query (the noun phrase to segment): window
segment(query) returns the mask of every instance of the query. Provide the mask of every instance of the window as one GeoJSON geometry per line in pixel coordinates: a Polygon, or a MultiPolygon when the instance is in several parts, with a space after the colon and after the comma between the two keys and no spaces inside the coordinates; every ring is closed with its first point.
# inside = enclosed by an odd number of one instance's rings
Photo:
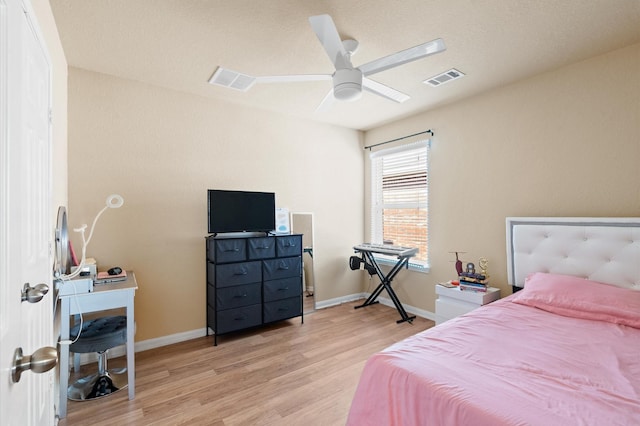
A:
{"type": "MultiPolygon", "coordinates": [[[[428,153],[429,141],[425,140],[403,146],[378,151],[371,154],[371,243],[385,243],[419,249],[418,254],[410,259],[409,268],[428,272],[429,264],[428,239],[428,153]]],[[[383,260],[385,256],[375,255],[383,260]]]]}

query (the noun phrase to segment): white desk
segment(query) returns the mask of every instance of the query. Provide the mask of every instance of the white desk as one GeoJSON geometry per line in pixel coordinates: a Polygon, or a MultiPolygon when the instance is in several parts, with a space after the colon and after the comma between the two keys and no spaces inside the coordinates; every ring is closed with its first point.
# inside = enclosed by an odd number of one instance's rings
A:
{"type": "MultiPolygon", "coordinates": [[[[126,350],[128,381],[128,389],[129,401],[135,398],[135,371],[134,338],[135,327],[134,316],[134,296],[137,289],[137,283],[133,271],[127,271],[127,280],[121,282],[95,285],[93,292],[60,296],[61,322],[61,341],[69,340],[70,326],[70,315],[82,314],[119,308],[126,307],[127,327],[127,335],[126,350]]],[[[59,418],[65,418],[67,413],[67,392],[69,377],[69,344],[61,345],[60,354],[60,391],[59,418]]]]}

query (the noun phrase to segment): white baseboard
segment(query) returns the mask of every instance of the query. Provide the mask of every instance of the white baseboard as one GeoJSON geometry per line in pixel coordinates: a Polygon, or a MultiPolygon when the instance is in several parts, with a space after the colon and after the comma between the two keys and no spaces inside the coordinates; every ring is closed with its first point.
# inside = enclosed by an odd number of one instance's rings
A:
{"type": "MultiPolygon", "coordinates": [[[[321,309],[361,299],[365,299],[369,297],[370,293],[362,293],[358,294],[354,294],[320,302],[316,302],[316,309],[321,309]]],[[[407,313],[411,313],[430,320],[435,321],[435,313],[417,308],[403,303],[403,307],[407,313]]],[[[381,304],[391,307],[395,309],[392,299],[380,296],[376,299],[381,304]]]]}
{"type": "Polygon", "coordinates": [[[138,342],[135,343],[135,352],[140,352],[185,341],[205,336],[206,334],[206,328],[201,328],[199,329],[189,331],[147,340],[138,342]]]}
{"type": "MultiPolygon", "coordinates": [[[[436,317],[435,313],[417,308],[403,303],[402,305],[407,313],[415,314],[417,316],[431,320],[435,321],[436,317]]],[[[387,298],[381,297],[376,298],[381,304],[395,308],[392,300],[387,298]]]]}
{"type": "MultiPolygon", "coordinates": [[[[140,352],[198,338],[206,335],[206,328],[202,328],[194,330],[142,341],[134,343],[134,348],[135,352],[140,352]]],[[[108,358],[115,358],[126,355],[126,346],[122,345],[109,350],[108,353],[108,358]]],[[[82,365],[95,362],[97,361],[97,353],[89,353],[87,354],[81,354],[80,361],[82,365]]]]}
{"type": "Polygon", "coordinates": [[[361,293],[359,294],[354,294],[340,297],[319,302],[315,304],[316,309],[322,309],[350,302],[368,297],[366,293],[361,293]]]}
{"type": "MultiPolygon", "coordinates": [[[[206,336],[206,328],[202,328],[193,330],[141,341],[135,343],[135,352],[140,352],[190,340],[201,337],[206,336]]],[[[367,293],[360,293],[340,297],[319,302],[316,302],[316,309],[322,309],[361,299],[365,299],[371,294],[367,293]]],[[[404,309],[409,313],[434,321],[436,317],[434,313],[411,306],[412,305],[403,304],[404,309]]],[[[114,358],[126,355],[125,347],[124,345],[109,350],[108,355],[109,358],[114,358]]],[[[81,354],[81,364],[93,363],[97,361],[97,356],[94,352],[90,354],[81,354]]],[[[383,305],[396,309],[391,299],[379,296],[377,299],[383,305]]]]}

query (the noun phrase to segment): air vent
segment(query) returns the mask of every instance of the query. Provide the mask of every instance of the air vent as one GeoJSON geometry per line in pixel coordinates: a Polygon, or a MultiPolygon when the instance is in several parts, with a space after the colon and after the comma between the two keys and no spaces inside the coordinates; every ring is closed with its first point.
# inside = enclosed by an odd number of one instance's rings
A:
{"type": "Polygon", "coordinates": [[[426,84],[436,87],[446,83],[460,78],[466,75],[465,74],[455,69],[451,69],[447,71],[422,81],[426,84]]]}
{"type": "Polygon", "coordinates": [[[257,78],[240,73],[220,67],[219,66],[215,72],[209,80],[209,83],[241,91],[247,91],[255,82],[257,78]]]}

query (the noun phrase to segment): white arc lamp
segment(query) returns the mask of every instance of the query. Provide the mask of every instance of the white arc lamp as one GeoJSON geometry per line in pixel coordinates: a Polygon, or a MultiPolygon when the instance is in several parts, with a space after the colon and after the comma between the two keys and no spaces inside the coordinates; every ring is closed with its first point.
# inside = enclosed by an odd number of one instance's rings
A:
{"type": "MultiPolygon", "coordinates": [[[[120,208],[124,204],[124,200],[122,196],[117,194],[111,194],[106,199],[106,205],[98,212],[93,221],[88,238],[85,238],[85,231],[87,227],[87,224],[83,224],[80,228],[74,228],[74,232],[82,232],[82,241],[83,241],[81,261],[77,268],[73,273],[67,274],[67,271],[63,269],[61,275],[57,278],[64,280],[69,280],[79,275],[85,265],[86,257],[86,249],[91,239],[97,222],[99,218],[107,209],[114,208],[120,208]]],[[[65,238],[59,238],[62,240],[66,240],[66,229],[59,231],[59,235],[65,235],[65,238]]],[[[66,228],[66,217],[63,226],[66,228]]],[[[64,260],[58,263],[64,265],[64,260]]]]}

